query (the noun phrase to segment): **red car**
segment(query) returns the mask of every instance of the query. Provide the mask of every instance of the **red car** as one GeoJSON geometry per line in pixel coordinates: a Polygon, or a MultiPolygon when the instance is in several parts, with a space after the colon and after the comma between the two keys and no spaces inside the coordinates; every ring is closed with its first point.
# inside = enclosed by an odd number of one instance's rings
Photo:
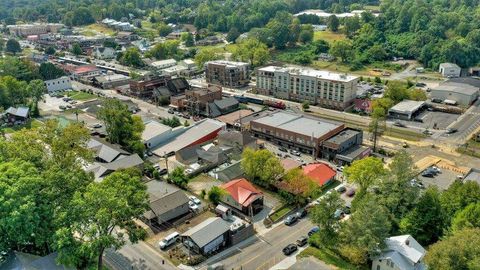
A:
{"type": "Polygon", "coordinates": [[[347,196],[352,197],[355,195],[355,189],[351,188],[352,189],[349,189],[346,193],[347,196]]]}

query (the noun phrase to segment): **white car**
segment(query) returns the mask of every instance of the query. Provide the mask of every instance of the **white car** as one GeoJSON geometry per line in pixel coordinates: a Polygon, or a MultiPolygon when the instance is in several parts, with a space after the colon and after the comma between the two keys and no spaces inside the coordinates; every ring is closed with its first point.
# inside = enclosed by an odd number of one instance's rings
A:
{"type": "Polygon", "coordinates": [[[185,170],[185,173],[188,174],[192,173],[193,171],[194,170],[189,168],[185,170]]]}
{"type": "Polygon", "coordinates": [[[197,197],[193,196],[189,196],[189,199],[192,203],[193,201],[196,205],[200,205],[201,203],[201,202],[197,197]]]}
{"type": "Polygon", "coordinates": [[[193,202],[194,201],[190,201],[188,202],[190,210],[195,211],[197,211],[199,209],[198,205],[193,202]]]}

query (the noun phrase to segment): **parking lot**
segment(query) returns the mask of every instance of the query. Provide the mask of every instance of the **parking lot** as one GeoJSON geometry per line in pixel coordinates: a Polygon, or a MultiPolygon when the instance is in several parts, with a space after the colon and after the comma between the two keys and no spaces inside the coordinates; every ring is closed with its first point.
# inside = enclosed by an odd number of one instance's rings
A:
{"type": "Polygon", "coordinates": [[[444,130],[451,124],[457,120],[460,115],[448,113],[432,111],[424,111],[415,118],[420,120],[421,118],[422,122],[414,121],[399,121],[407,126],[420,128],[425,129],[433,130],[436,123],[436,129],[444,130]]]}
{"type": "Polygon", "coordinates": [[[420,174],[417,178],[423,183],[425,187],[434,186],[435,186],[440,190],[445,190],[452,184],[456,181],[458,173],[449,170],[443,169],[441,169],[441,173],[436,174],[432,177],[425,177],[420,174]]]}

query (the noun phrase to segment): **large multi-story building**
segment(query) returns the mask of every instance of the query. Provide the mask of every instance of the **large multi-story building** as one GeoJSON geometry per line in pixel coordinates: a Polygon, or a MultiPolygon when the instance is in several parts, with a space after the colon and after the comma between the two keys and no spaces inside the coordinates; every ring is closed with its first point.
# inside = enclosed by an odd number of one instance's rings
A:
{"type": "Polygon", "coordinates": [[[50,23],[46,24],[30,24],[12,25],[8,25],[7,27],[10,33],[15,35],[17,36],[26,37],[32,35],[39,35],[49,33],[56,33],[61,29],[65,27],[65,25],[64,24],[54,23],[50,23]]]}
{"type": "Polygon", "coordinates": [[[304,68],[286,67],[268,66],[263,68],[258,69],[256,86],[259,94],[273,96],[279,98],[303,102],[307,101],[311,104],[317,104],[323,107],[340,110],[344,110],[352,104],[356,96],[358,77],[350,75],[304,68]]]}
{"type": "Polygon", "coordinates": [[[231,87],[239,87],[244,86],[248,84],[250,80],[249,69],[249,63],[228,61],[218,60],[220,61],[210,61],[205,64],[205,68],[206,80],[208,83],[231,87]]]}
{"type": "Polygon", "coordinates": [[[134,80],[130,82],[130,94],[131,94],[137,97],[144,98],[152,98],[154,90],[167,86],[167,82],[172,78],[166,75],[160,75],[158,76],[148,76],[142,79],[138,80],[134,80]]]}

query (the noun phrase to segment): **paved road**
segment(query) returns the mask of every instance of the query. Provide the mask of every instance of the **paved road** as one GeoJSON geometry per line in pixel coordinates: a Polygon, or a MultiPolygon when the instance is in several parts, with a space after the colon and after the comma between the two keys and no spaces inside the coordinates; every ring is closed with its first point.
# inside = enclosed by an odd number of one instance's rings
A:
{"type": "MultiPolygon", "coordinates": [[[[298,238],[304,235],[306,236],[309,230],[314,226],[308,218],[304,218],[292,226],[288,226],[281,224],[277,227],[274,228],[263,236],[257,236],[256,240],[248,246],[238,248],[232,253],[226,254],[224,259],[223,257],[214,257],[206,261],[207,264],[211,264],[220,261],[224,265],[224,269],[240,269],[244,270],[263,269],[268,269],[287,257],[281,252],[285,246],[291,243],[295,243],[298,238]]],[[[201,267],[201,269],[205,269],[205,264],[201,267]]],[[[290,255],[294,257],[297,253],[290,255]]]]}
{"type": "Polygon", "coordinates": [[[166,259],[161,256],[161,254],[154,250],[154,249],[144,242],[140,242],[136,244],[127,244],[118,251],[108,250],[105,253],[105,263],[110,269],[117,270],[173,270],[178,268],[173,265],[166,259]]]}
{"type": "Polygon", "coordinates": [[[447,140],[457,144],[463,144],[476,130],[480,128],[480,100],[477,100],[458,120],[449,126],[450,128],[454,128],[458,129],[458,132],[448,135],[443,135],[447,140]]]}

